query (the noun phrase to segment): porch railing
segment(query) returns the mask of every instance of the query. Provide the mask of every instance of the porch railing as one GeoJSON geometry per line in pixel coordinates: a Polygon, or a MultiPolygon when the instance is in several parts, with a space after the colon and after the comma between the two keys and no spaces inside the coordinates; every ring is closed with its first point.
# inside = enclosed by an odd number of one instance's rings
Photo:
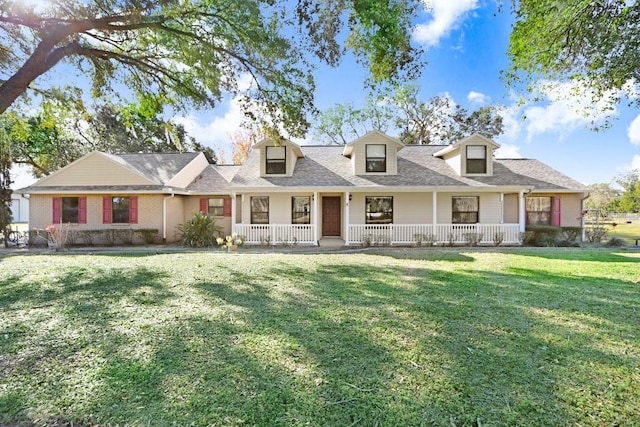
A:
{"type": "Polygon", "coordinates": [[[429,224],[395,224],[375,225],[353,224],[348,227],[347,234],[347,244],[370,244],[374,245],[430,243],[441,244],[467,244],[474,240],[479,244],[493,244],[499,241],[503,244],[521,244],[519,224],[439,224],[435,225],[429,224]]]}
{"type": "Polygon", "coordinates": [[[246,244],[263,244],[267,245],[288,244],[316,244],[314,237],[314,231],[315,225],[310,224],[308,225],[264,224],[235,224],[232,231],[243,237],[246,244]]]}

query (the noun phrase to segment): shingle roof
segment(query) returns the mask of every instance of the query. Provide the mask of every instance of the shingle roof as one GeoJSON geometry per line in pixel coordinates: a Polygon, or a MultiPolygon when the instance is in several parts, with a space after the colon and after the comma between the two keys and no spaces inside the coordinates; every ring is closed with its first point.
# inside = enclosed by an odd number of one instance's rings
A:
{"type": "Polygon", "coordinates": [[[186,190],[195,193],[228,193],[229,189],[229,183],[242,166],[239,165],[210,165],[204,169],[200,175],[188,186],[186,190]]]}
{"type": "Polygon", "coordinates": [[[131,154],[111,154],[110,157],[119,159],[129,166],[133,169],[143,174],[150,179],[159,184],[165,184],[200,154],[198,153],[135,153],[131,154]]]}
{"type": "Polygon", "coordinates": [[[552,168],[536,160],[525,159],[509,160],[494,160],[494,175],[489,177],[461,177],[443,160],[432,155],[442,149],[443,145],[409,145],[398,151],[398,175],[353,175],[350,159],[342,155],[343,146],[301,146],[305,157],[297,160],[293,177],[260,177],[260,153],[254,151],[232,180],[231,187],[236,188],[246,187],[257,188],[300,187],[362,187],[366,188],[385,187],[463,187],[478,188],[492,186],[532,186],[536,189],[586,191],[586,187],[552,168]]]}

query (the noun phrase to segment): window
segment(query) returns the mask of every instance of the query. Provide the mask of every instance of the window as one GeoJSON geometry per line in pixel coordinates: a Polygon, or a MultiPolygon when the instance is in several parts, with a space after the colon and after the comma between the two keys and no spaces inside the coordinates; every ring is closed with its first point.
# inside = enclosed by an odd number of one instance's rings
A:
{"type": "Polygon", "coordinates": [[[472,196],[468,197],[452,197],[452,223],[478,223],[479,213],[479,198],[476,196],[472,196]]]}
{"type": "Polygon", "coordinates": [[[303,197],[295,196],[292,199],[292,224],[310,224],[310,197],[306,196],[303,197]]]}
{"type": "Polygon", "coordinates": [[[259,197],[251,197],[250,201],[251,213],[251,224],[269,224],[269,197],[265,196],[259,197]]]}
{"type": "Polygon", "coordinates": [[[224,199],[222,198],[209,198],[208,201],[208,207],[207,211],[208,215],[213,216],[224,216],[224,199]]]}
{"type": "Polygon", "coordinates": [[[551,225],[551,212],[552,208],[551,197],[526,197],[525,202],[527,218],[527,224],[534,225],[551,225]]]}
{"type": "Polygon", "coordinates": [[[129,223],[130,221],[129,213],[130,209],[130,203],[129,197],[112,197],[111,202],[112,219],[112,223],[129,223]]]}
{"type": "Polygon", "coordinates": [[[282,146],[266,146],[266,174],[286,174],[286,147],[282,146]]]}
{"type": "Polygon", "coordinates": [[[365,205],[366,203],[365,212],[366,217],[365,219],[366,224],[389,224],[393,222],[393,197],[387,196],[381,197],[365,197],[365,205]]]}
{"type": "Polygon", "coordinates": [[[370,144],[366,146],[366,172],[386,172],[386,145],[382,144],[370,144]]]}
{"type": "Polygon", "coordinates": [[[63,197],[62,200],[61,223],[79,223],[79,197],[63,197]]]}
{"type": "Polygon", "coordinates": [[[486,146],[466,146],[466,174],[480,174],[487,173],[487,167],[486,146]]]}

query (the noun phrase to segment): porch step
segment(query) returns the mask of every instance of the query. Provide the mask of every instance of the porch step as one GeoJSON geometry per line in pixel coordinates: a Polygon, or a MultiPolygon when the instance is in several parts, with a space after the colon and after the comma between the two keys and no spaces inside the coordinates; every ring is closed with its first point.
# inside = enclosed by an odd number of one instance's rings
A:
{"type": "Polygon", "coordinates": [[[319,246],[324,247],[340,247],[345,246],[345,241],[339,238],[321,238],[319,242],[319,246]]]}

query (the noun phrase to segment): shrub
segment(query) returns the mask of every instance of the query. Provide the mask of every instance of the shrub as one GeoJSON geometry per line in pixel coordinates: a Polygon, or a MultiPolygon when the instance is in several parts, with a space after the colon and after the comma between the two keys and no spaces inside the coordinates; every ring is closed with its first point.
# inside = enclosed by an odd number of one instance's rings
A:
{"type": "Polygon", "coordinates": [[[85,244],[89,246],[93,246],[95,244],[97,239],[102,233],[100,230],[81,230],[77,232],[79,236],[85,244]]]}
{"type": "Polygon", "coordinates": [[[178,225],[177,230],[180,236],[181,245],[193,247],[202,247],[213,246],[217,244],[216,240],[222,230],[216,223],[214,218],[208,215],[205,215],[199,212],[195,212],[189,221],[184,224],[178,225]]]}
{"type": "Polygon", "coordinates": [[[505,233],[503,232],[495,232],[493,236],[493,242],[495,246],[498,246],[503,243],[505,235],[505,233]]]}
{"type": "Polygon", "coordinates": [[[530,246],[537,246],[541,247],[556,246],[558,236],[562,230],[561,227],[541,225],[527,227],[523,237],[523,244],[530,246]]]}
{"type": "Polygon", "coordinates": [[[574,240],[570,240],[564,239],[556,242],[556,246],[561,247],[579,247],[580,245],[579,243],[574,240]]]}
{"type": "Polygon", "coordinates": [[[482,240],[483,236],[483,233],[469,232],[471,233],[464,233],[463,237],[468,245],[473,247],[478,245],[482,240]]]}
{"type": "Polygon", "coordinates": [[[606,237],[609,231],[605,227],[601,226],[593,226],[586,229],[586,233],[585,231],[587,241],[591,243],[601,243],[606,237]]]}
{"type": "Polygon", "coordinates": [[[578,241],[580,236],[582,232],[582,228],[580,227],[562,227],[562,234],[564,238],[564,240],[566,240],[574,242],[578,241]]]}
{"type": "Polygon", "coordinates": [[[618,237],[611,237],[605,244],[605,246],[610,247],[621,247],[626,246],[626,242],[622,239],[618,237]]]}
{"type": "Polygon", "coordinates": [[[413,235],[416,242],[416,246],[422,246],[423,244],[426,246],[434,246],[434,245],[436,241],[436,237],[434,234],[430,233],[422,234],[424,233],[417,233],[413,235]]]}
{"type": "Polygon", "coordinates": [[[157,242],[159,234],[159,230],[155,229],[139,229],[135,231],[140,235],[140,236],[145,244],[154,244],[157,242]]]}

